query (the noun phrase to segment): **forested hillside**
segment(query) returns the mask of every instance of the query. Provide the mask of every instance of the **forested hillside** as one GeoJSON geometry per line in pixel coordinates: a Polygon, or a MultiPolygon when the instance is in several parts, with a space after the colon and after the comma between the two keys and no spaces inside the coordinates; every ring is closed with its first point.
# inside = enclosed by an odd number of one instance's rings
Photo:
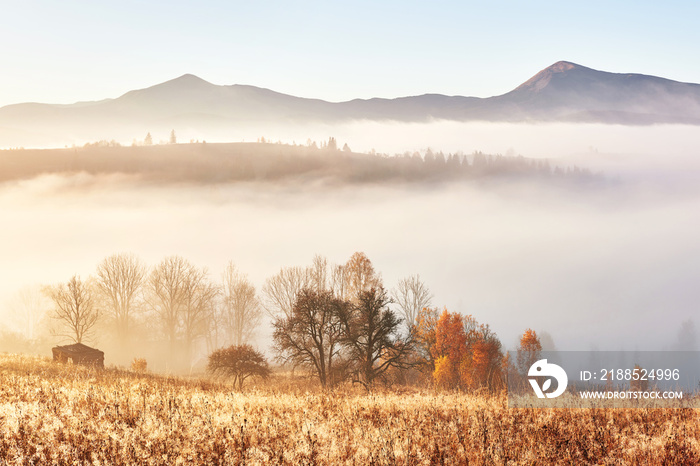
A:
{"type": "Polygon", "coordinates": [[[595,178],[589,171],[575,167],[553,167],[547,160],[522,157],[484,154],[479,152],[468,155],[460,154],[445,154],[431,150],[393,155],[353,153],[347,147],[343,150],[338,149],[335,140],[331,137],[320,149],[314,142],[303,146],[265,143],[229,143],[221,144],[197,143],[122,147],[117,144],[97,143],[75,148],[43,150],[9,150],[0,152],[0,181],[32,178],[43,174],[56,173],[122,174],[135,175],[148,182],[227,183],[241,181],[259,181],[266,182],[298,180],[323,180],[334,183],[434,182],[475,179],[489,177],[567,177],[579,180],[595,178]]]}

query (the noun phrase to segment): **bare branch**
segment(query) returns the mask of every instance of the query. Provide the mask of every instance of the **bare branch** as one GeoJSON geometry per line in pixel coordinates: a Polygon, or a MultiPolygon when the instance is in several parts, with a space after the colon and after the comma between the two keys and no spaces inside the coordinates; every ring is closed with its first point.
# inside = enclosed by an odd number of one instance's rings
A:
{"type": "Polygon", "coordinates": [[[433,296],[425,284],[420,279],[420,275],[414,275],[401,279],[398,283],[396,289],[392,291],[392,297],[403,315],[406,324],[409,329],[417,323],[416,320],[420,311],[425,308],[430,307],[433,296]]]}
{"type": "Polygon", "coordinates": [[[124,346],[129,334],[133,311],[136,307],[136,301],[146,277],[146,269],[136,256],[129,254],[118,254],[105,258],[97,269],[96,283],[101,294],[106,298],[108,305],[106,309],[114,321],[119,341],[124,346]]]}
{"type": "Polygon", "coordinates": [[[53,300],[55,307],[52,314],[53,318],[59,321],[61,327],[65,333],[57,333],[57,335],[69,337],[78,344],[92,337],[94,328],[100,316],[99,310],[96,306],[94,292],[89,284],[82,281],[76,274],[65,284],[61,284],[45,289],[46,294],[53,300]]]}
{"type": "Polygon", "coordinates": [[[256,328],[260,324],[262,316],[260,304],[257,298],[255,288],[248,279],[247,275],[240,273],[230,261],[225,270],[223,276],[223,320],[231,342],[235,345],[241,345],[249,343],[256,328]]]}

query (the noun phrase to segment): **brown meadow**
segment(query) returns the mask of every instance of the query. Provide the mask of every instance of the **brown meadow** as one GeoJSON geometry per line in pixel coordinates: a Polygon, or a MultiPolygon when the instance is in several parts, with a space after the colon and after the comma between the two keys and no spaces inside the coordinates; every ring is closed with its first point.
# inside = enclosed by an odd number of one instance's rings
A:
{"type": "Polygon", "coordinates": [[[227,384],[217,380],[173,378],[111,369],[101,371],[54,363],[44,358],[0,354],[0,461],[9,464],[494,464],[697,464],[700,460],[700,425],[696,409],[599,409],[523,410],[509,409],[505,397],[454,392],[410,391],[405,389],[367,393],[348,386],[324,392],[297,376],[277,375],[263,385],[236,392],[227,384]]]}

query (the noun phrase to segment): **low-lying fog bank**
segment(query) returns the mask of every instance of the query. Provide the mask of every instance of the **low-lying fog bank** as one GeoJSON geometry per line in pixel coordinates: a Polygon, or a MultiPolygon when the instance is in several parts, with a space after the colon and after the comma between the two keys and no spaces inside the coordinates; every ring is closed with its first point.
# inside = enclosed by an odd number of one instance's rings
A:
{"type": "Polygon", "coordinates": [[[263,137],[266,141],[302,144],[312,141],[319,143],[335,136],[340,148],[347,143],[352,150],[358,152],[375,152],[393,155],[431,148],[435,151],[471,153],[477,151],[493,154],[519,154],[535,158],[557,158],[575,155],[618,154],[652,155],[661,159],[670,154],[687,154],[700,144],[700,132],[695,125],[664,125],[632,126],[577,123],[504,123],[440,121],[413,123],[373,121],[358,121],[328,124],[295,124],[275,125],[240,122],[220,124],[208,121],[198,125],[187,123],[166,125],[155,122],[150,126],[124,127],[120,126],[92,128],[81,126],[82,134],[63,133],[59,128],[48,128],[45,135],[24,132],[16,128],[0,128],[0,148],[49,148],[79,146],[100,140],[115,141],[127,146],[133,143],[142,143],[149,132],[154,144],[167,143],[173,130],[178,142],[202,141],[213,142],[254,142],[263,137]]]}
{"type": "MultiPolygon", "coordinates": [[[[66,282],[74,273],[87,278],[102,259],[116,252],[132,252],[152,266],[170,254],[179,254],[200,267],[206,267],[217,281],[229,259],[248,275],[259,290],[266,279],[286,266],[308,266],[316,253],[327,257],[330,262],[343,263],[356,251],[365,251],[390,289],[403,277],[418,273],[435,295],[433,305],[474,315],[478,321],[490,324],[507,347],[513,347],[517,335],[529,327],[551,334],[558,349],[629,349],[652,350],[672,347],[681,323],[695,315],[700,296],[696,282],[700,272],[700,220],[700,197],[694,165],[664,165],[664,177],[638,176],[648,169],[624,162],[617,182],[588,187],[553,185],[536,181],[445,184],[427,187],[411,184],[390,187],[349,185],[335,188],[299,184],[243,183],[214,185],[148,185],[129,175],[54,174],[0,185],[0,209],[3,213],[0,276],[0,300],[7,315],[16,292],[26,285],[66,282]]],[[[258,344],[267,350],[270,331],[266,326],[259,333],[258,344]]]]}

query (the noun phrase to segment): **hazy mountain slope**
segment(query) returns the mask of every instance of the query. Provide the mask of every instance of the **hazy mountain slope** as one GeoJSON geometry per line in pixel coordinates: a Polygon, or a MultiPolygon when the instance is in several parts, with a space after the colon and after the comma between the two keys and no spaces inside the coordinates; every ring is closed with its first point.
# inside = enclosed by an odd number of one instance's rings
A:
{"type": "Polygon", "coordinates": [[[683,83],[657,77],[638,74],[623,74],[603,72],[568,62],[559,62],[541,71],[513,91],[493,99],[518,110],[523,117],[538,120],[566,120],[597,121],[609,123],[689,122],[700,124],[700,85],[683,83]]]}
{"type": "MultiPolygon", "coordinates": [[[[360,99],[335,103],[286,95],[258,87],[241,85],[219,86],[189,74],[145,89],[130,91],[118,98],[70,105],[54,105],[35,103],[17,104],[0,108],[0,126],[17,133],[30,134],[44,135],[42,140],[111,138],[126,134],[138,135],[156,126],[160,128],[194,128],[200,132],[239,125],[301,124],[318,122],[331,123],[353,120],[385,120],[417,122],[439,119],[462,121],[566,121],[620,124],[679,123],[700,124],[700,85],[683,83],[652,76],[602,72],[568,62],[557,62],[505,95],[483,98],[431,94],[393,99],[360,99]]],[[[1,137],[0,145],[22,145],[17,142],[8,142],[11,137],[1,137]]]]}
{"type": "Polygon", "coordinates": [[[322,113],[324,108],[330,108],[332,104],[319,100],[299,98],[252,86],[239,85],[223,86],[214,85],[193,75],[185,75],[179,78],[145,89],[128,92],[119,98],[105,104],[102,109],[136,117],[166,118],[181,115],[215,115],[219,117],[234,119],[282,119],[299,116],[310,117],[315,113],[322,113]]]}

